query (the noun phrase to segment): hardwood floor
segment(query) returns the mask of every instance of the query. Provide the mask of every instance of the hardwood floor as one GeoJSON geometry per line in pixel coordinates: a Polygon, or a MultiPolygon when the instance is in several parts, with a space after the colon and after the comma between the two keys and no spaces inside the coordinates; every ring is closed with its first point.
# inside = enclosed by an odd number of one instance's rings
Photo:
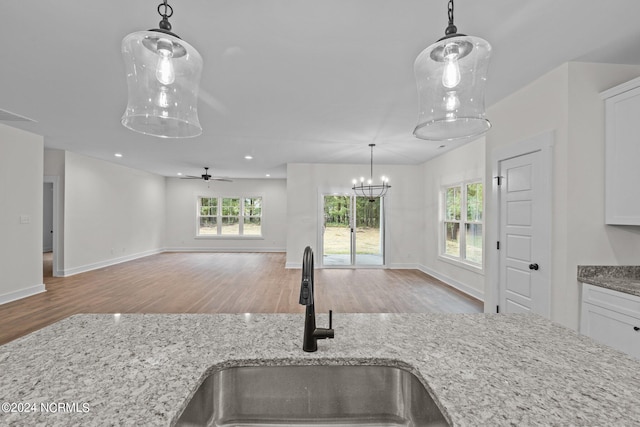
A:
{"type": "MultiPolygon", "coordinates": [[[[0,345],[74,314],[85,313],[302,313],[305,307],[298,305],[301,269],[285,269],[285,253],[164,253],[64,278],[51,277],[51,255],[45,256],[44,277],[47,292],[0,306],[0,345]]],[[[417,270],[345,269],[316,269],[315,274],[316,312],[321,313],[332,309],[336,312],[424,312],[473,313],[482,311],[482,303],[417,270]]]]}

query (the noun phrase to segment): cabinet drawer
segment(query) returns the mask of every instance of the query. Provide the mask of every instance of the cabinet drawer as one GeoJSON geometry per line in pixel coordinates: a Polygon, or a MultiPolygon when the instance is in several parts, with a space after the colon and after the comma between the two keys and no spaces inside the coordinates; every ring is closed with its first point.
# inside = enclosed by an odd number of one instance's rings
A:
{"type": "Polygon", "coordinates": [[[636,318],[628,316],[597,306],[587,303],[582,303],[581,332],[586,335],[601,343],[624,352],[640,360],[640,320],[636,318]],[[639,331],[634,329],[639,327],[639,331]]]}
{"type": "Polygon", "coordinates": [[[640,297],[588,284],[583,284],[583,293],[582,298],[583,302],[595,305],[618,312],[622,314],[640,319],[640,297]]]}

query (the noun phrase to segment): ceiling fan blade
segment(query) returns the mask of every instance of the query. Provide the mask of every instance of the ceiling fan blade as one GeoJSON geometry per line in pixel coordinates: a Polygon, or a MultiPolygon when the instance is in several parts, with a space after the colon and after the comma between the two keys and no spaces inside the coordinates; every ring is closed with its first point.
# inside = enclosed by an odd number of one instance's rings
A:
{"type": "Polygon", "coordinates": [[[208,180],[214,181],[229,182],[233,182],[233,180],[227,178],[223,178],[213,177],[208,180]]]}
{"type": "Polygon", "coordinates": [[[181,179],[204,179],[200,176],[183,176],[181,177],[179,178],[181,179]]]}

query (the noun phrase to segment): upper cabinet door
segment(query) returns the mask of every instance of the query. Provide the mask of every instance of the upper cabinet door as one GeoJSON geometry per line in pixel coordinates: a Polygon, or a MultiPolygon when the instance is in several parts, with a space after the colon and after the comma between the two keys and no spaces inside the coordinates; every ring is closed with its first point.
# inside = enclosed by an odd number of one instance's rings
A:
{"type": "Polygon", "coordinates": [[[605,223],[613,225],[640,225],[640,78],[638,78],[603,92],[602,96],[605,100],[605,124],[606,128],[605,141],[605,223]]]}

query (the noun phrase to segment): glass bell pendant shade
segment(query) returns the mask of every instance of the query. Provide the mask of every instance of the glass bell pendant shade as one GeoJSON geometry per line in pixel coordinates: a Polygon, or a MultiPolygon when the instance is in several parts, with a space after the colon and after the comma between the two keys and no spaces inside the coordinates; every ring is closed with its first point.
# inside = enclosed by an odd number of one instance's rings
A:
{"type": "Polygon", "coordinates": [[[439,141],[478,137],[487,131],[492,124],[485,118],[484,95],[491,48],[489,43],[481,38],[459,34],[444,38],[433,44],[420,53],[415,62],[414,69],[418,89],[419,103],[419,115],[418,124],[413,132],[415,136],[422,139],[439,141]]]}
{"type": "Polygon", "coordinates": [[[134,131],[162,138],[186,138],[199,136],[202,132],[197,113],[198,89],[202,71],[202,59],[199,53],[188,43],[169,33],[151,30],[137,32],[127,35],[122,41],[122,52],[126,68],[128,91],[128,104],[122,119],[122,125],[134,131]]]}

